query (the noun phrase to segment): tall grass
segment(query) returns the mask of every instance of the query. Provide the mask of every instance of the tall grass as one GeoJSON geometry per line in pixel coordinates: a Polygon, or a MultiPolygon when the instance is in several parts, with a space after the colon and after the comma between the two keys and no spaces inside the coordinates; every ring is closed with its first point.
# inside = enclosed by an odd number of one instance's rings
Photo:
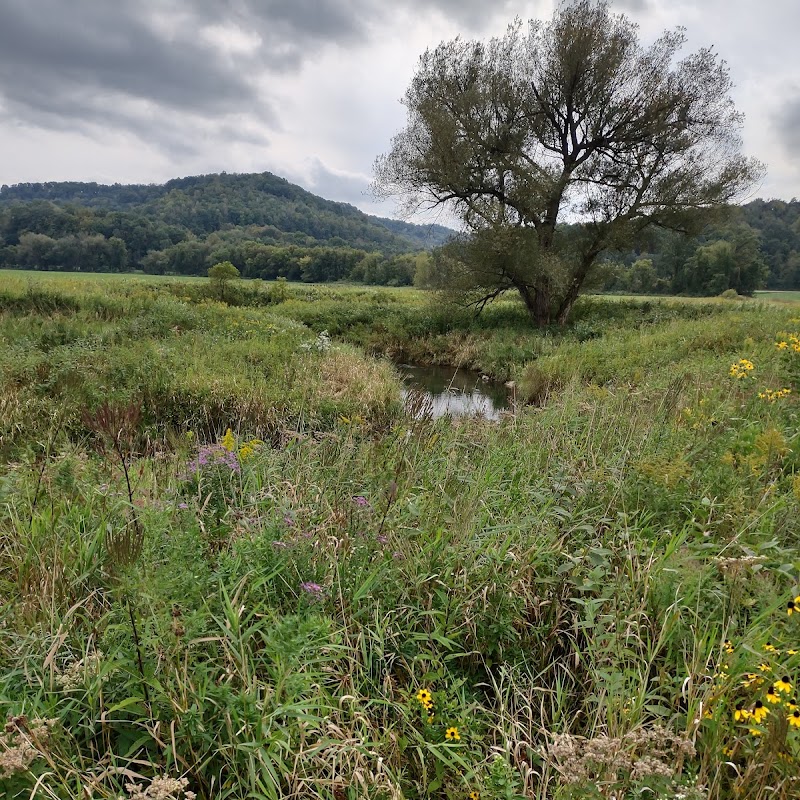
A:
{"type": "Polygon", "coordinates": [[[4,356],[0,398],[17,410],[3,422],[7,457],[0,481],[0,695],[10,718],[0,742],[0,784],[10,797],[184,796],[187,790],[202,798],[502,798],[629,797],[790,798],[796,796],[800,731],[791,721],[800,662],[796,649],[800,511],[796,399],[760,399],[765,388],[799,388],[793,350],[776,348],[776,334],[797,329],[790,312],[766,306],[587,301],[573,329],[536,335],[524,329],[512,306],[478,322],[456,316],[435,335],[485,343],[523,386],[541,380],[545,387],[500,421],[417,418],[401,413],[390,366],[368,360],[352,345],[374,326],[412,347],[418,320],[437,315],[408,292],[374,304],[369,293],[338,311],[335,296],[242,309],[176,299],[169,290],[129,288],[125,292],[48,290],[46,301],[22,289],[0,317],[0,329],[15,357],[4,356]],[[106,446],[82,408],[131,402],[141,402],[143,417],[121,458],[106,446]],[[137,521],[144,533],[133,563],[113,545],[137,521]],[[359,327],[331,324],[356,314],[358,303],[370,308],[359,327]],[[729,374],[741,357],[755,365],[741,380],[729,374]],[[66,363],[83,378],[69,382],[66,363]]]}

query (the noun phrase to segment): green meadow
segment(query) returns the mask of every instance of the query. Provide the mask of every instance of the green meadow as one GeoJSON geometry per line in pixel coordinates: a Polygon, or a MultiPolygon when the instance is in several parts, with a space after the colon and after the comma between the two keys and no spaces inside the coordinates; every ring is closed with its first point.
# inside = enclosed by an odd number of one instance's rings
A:
{"type": "Polygon", "coordinates": [[[10,798],[262,798],[503,800],[796,798],[800,779],[800,305],[770,294],[749,301],[583,297],[568,327],[535,331],[517,301],[500,299],[479,316],[418,290],[247,282],[232,284],[226,305],[204,279],[10,272],[0,272],[0,703],[9,721],[0,735],[0,795],[10,798]],[[479,418],[432,418],[419,395],[404,399],[395,362],[464,366],[510,384],[514,407],[496,423],[479,418]]]}
{"type": "Polygon", "coordinates": [[[800,291],[761,291],[755,293],[755,296],[768,301],[789,303],[796,304],[800,304],[800,291]]]}

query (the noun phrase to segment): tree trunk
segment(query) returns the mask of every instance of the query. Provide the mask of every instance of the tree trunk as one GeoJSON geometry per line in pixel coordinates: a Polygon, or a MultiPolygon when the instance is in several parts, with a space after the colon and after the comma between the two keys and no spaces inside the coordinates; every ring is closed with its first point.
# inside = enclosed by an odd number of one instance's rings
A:
{"type": "Polygon", "coordinates": [[[578,295],[577,290],[574,293],[570,292],[564,299],[560,305],[556,317],[557,322],[561,327],[565,326],[578,295]]]}
{"type": "Polygon", "coordinates": [[[595,260],[599,254],[599,250],[592,249],[584,255],[578,270],[575,272],[557,311],[556,316],[557,323],[562,326],[566,324],[570,313],[579,295],[579,292],[595,260]]]}
{"type": "Polygon", "coordinates": [[[540,328],[547,327],[550,323],[550,292],[548,286],[530,287],[524,284],[516,286],[524,302],[529,315],[536,326],[540,328]]]}

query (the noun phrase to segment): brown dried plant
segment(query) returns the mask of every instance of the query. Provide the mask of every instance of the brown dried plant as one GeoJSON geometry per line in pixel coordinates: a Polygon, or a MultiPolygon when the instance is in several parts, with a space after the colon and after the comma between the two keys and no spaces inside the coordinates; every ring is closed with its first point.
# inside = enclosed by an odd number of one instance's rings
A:
{"type": "Polygon", "coordinates": [[[130,524],[118,531],[109,528],[106,537],[106,548],[110,567],[114,569],[131,565],[138,559],[143,545],[144,535],[143,527],[137,515],[134,503],[134,495],[129,466],[131,457],[134,451],[142,414],[142,404],[133,400],[127,404],[116,404],[105,401],[93,411],[84,410],[82,417],[83,425],[97,434],[101,447],[110,447],[119,460],[125,479],[131,517],[130,524]]]}

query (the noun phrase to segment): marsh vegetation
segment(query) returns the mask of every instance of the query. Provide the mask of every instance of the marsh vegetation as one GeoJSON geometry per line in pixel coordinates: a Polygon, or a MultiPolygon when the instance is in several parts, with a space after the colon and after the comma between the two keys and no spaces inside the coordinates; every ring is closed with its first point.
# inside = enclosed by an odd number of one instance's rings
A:
{"type": "Polygon", "coordinates": [[[800,771],[799,653],[800,455],[796,394],[800,389],[800,307],[759,301],[581,298],[569,327],[531,331],[522,302],[501,300],[479,316],[432,303],[418,291],[241,283],[223,305],[205,281],[6,273],[0,295],[0,701],[9,718],[0,740],[0,786],[9,798],[380,798],[795,798],[800,771]],[[392,360],[467,367],[516,385],[517,406],[498,421],[409,414],[401,402],[401,381],[392,360]]]}

